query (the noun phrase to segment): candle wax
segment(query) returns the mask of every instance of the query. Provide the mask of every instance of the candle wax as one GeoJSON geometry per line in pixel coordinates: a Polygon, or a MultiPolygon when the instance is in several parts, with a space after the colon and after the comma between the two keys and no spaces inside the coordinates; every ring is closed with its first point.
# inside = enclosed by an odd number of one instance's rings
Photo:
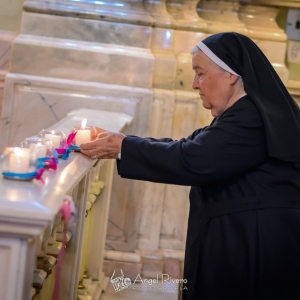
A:
{"type": "Polygon", "coordinates": [[[28,173],[29,170],[30,158],[29,152],[27,150],[29,149],[20,149],[20,151],[11,153],[9,157],[9,172],[16,173],[28,173]]]}
{"type": "Polygon", "coordinates": [[[51,140],[54,148],[60,148],[61,137],[59,135],[51,134],[45,134],[45,138],[51,140]]]}
{"type": "Polygon", "coordinates": [[[91,141],[91,131],[88,129],[81,129],[77,131],[75,138],[75,143],[78,147],[79,146],[82,144],[87,143],[91,141]]]}
{"type": "Polygon", "coordinates": [[[30,146],[31,158],[32,160],[36,160],[37,158],[41,158],[46,156],[47,151],[47,147],[46,145],[38,144],[31,144],[30,146]]]}

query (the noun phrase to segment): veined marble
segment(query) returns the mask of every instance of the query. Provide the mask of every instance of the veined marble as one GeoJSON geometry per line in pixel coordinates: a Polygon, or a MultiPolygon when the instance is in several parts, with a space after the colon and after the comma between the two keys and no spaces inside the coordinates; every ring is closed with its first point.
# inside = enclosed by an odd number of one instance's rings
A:
{"type": "Polygon", "coordinates": [[[199,15],[207,24],[207,29],[206,29],[208,33],[218,33],[227,31],[231,32],[232,31],[238,32],[243,34],[247,34],[247,30],[244,24],[239,20],[238,13],[240,6],[237,1],[212,1],[204,0],[199,2],[197,9],[199,15]]]}
{"type": "Polygon", "coordinates": [[[152,18],[145,10],[141,0],[120,0],[117,2],[112,0],[98,1],[92,1],[87,0],[75,2],[71,0],[63,0],[57,1],[53,0],[49,1],[43,0],[42,1],[36,0],[27,0],[24,4],[25,11],[30,11],[38,13],[59,15],[78,17],[88,19],[94,19],[112,22],[126,23],[142,25],[152,25],[152,18]]]}
{"type": "Polygon", "coordinates": [[[125,113],[135,117],[134,121],[128,128],[129,132],[139,135],[143,135],[147,134],[152,95],[151,90],[95,83],[89,83],[77,81],[46,78],[9,73],[6,79],[6,86],[3,103],[1,131],[1,149],[8,145],[15,146],[19,144],[24,138],[35,134],[43,128],[47,128],[64,117],[72,110],[82,108],[86,108],[125,113]]]}
{"type": "MultiPolygon", "coordinates": [[[[184,250],[185,246],[187,226],[189,207],[189,187],[169,185],[167,185],[165,191],[162,219],[160,240],[159,244],[160,248],[179,250],[184,250]]],[[[189,135],[195,130],[210,124],[212,117],[209,110],[203,109],[201,101],[197,92],[178,91],[177,89],[176,94],[171,137],[176,140],[189,135]]]]}
{"type": "Polygon", "coordinates": [[[12,52],[11,72],[30,75],[52,77],[95,82],[106,83],[137,87],[151,88],[152,84],[152,71],[154,58],[149,49],[136,48],[118,45],[104,44],[71,40],[67,40],[45,37],[40,37],[28,35],[19,35],[14,41],[14,46],[12,52]]]}
{"type": "Polygon", "coordinates": [[[120,23],[71,17],[52,15],[23,12],[21,34],[36,36],[49,37],[61,39],[90,42],[92,43],[111,44],[123,46],[127,46],[141,48],[149,48],[151,37],[151,27],[147,26],[137,26],[132,24],[120,23]]]}
{"type": "MultiPolygon", "coordinates": [[[[140,220],[138,230],[138,249],[158,249],[159,245],[164,197],[164,194],[166,185],[148,182],[144,182],[141,187],[143,192],[140,199],[141,206],[140,209],[140,220]]],[[[156,138],[171,137],[174,110],[175,96],[175,92],[161,89],[153,89],[154,93],[153,98],[150,125],[150,130],[149,135],[156,138]]]]}
{"type": "Polygon", "coordinates": [[[8,31],[1,31],[0,29],[0,113],[2,109],[3,94],[6,74],[8,73],[10,60],[11,56],[11,46],[13,41],[17,35],[17,33],[8,31]]]}
{"type": "Polygon", "coordinates": [[[11,52],[11,46],[13,41],[17,35],[17,33],[8,31],[1,31],[0,29],[0,70],[4,71],[8,71],[9,69],[9,64],[11,52]]]}
{"type": "Polygon", "coordinates": [[[197,4],[199,0],[167,0],[167,8],[168,12],[172,15],[175,21],[175,29],[193,31],[201,31],[205,30],[207,26],[205,22],[198,16],[196,9],[197,4]]]}

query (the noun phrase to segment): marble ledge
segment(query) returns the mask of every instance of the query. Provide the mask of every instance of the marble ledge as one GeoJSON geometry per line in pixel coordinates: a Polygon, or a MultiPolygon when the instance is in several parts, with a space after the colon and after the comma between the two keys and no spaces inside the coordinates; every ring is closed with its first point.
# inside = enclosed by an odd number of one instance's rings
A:
{"type": "Polygon", "coordinates": [[[11,62],[11,72],[32,75],[86,81],[120,85],[144,88],[152,88],[152,72],[154,60],[154,56],[149,49],[138,48],[125,46],[70,40],[64,40],[60,39],[27,35],[19,35],[14,41],[11,62]]]}
{"type": "Polygon", "coordinates": [[[165,249],[159,248],[161,249],[154,250],[150,250],[140,249],[141,257],[146,259],[153,260],[175,259],[182,261],[184,260],[184,251],[177,250],[165,249]]]}
{"type": "Polygon", "coordinates": [[[139,263],[141,262],[141,258],[140,254],[138,250],[135,251],[135,253],[128,252],[124,252],[111,250],[105,250],[104,255],[104,259],[112,261],[126,262],[135,263],[139,263]]]}
{"type": "Polygon", "coordinates": [[[1,151],[6,145],[18,145],[26,136],[30,136],[36,134],[36,130],[47,128],[65,117],[71,110],[83,108],[100,110],[120,113],[124,113],[134,117],[134,121],[127,129],[132,133],[139,136],[146,136],[148,131],[148,125],[150,114],[150,110],[153,94],[152,89],[146,89],[109,84],[87,82],[36,76],[32,76],[21,74],[8,73],[6,79],[1,122],[1,134],[0,147],[1,151]],[[35,123],[30,122],[34,118],[35,123]],[[43,118],[38,117],[43,114],[43,118]]]}
{"type": "MultiPolygon", "coordinates": [[[[19,223],[26,224],[47,224],[52,221],[59,210],[66,194],[70,192],[89,170],[94,165],[95,161],[87,157],[77,153],[71,153],[69,160],[60,160],[56,172],[44,171],[43,178],[46,184],[40,184],[37,182],[24,182],[8,180],[0,177],[0,221],[3,222],[19,223]]],[[[69,131],[73,126],[78,124],[81,119],[85,117],[93,121],[92,126],[103,127],[113,131],[121,131],[133,118],[124,114],[92,110],[80,110],[71,114],[59,123],[53,125],[51,128],[57,130],[69,131]]]]}
{"type": "Polygon", "coordinates": [[[23,12],[22,19],[21,34],[36,36],[52,37],[60,39],[73,40],[105,44],[110,44],[142,48],[149,48],[151,37],[151,27],[147,26],[138,26],[130,24],[110,22],[99,20],[84,19],[66,16],[61,16],[23,12]]]}
{"type": "Polygon", "coordinates": [[[69,16],[88,19],[94,19],[111,22],[124,23],[128,23],[132,24],[150,26],[154,21],[147,11],[145,11],[143,6],[142,1],[120,0],[117,2],[111,0],[101,1],[100,3],[84,0],[77,2],[62,0],[58,2],[52,2],[44,0],[40,1],[36,0],[26,0],[23,6],[25,11],[45,14],[49,14],[65,16],[69,16]]]}

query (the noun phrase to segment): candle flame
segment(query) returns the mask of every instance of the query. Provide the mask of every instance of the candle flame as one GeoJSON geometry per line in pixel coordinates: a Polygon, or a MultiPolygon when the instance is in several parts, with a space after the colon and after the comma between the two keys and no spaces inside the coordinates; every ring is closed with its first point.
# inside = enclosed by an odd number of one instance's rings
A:
{"type": "Polygon", "coordinates": [[[87,119],[85,117],[82,121],[81,126],[83,130],[85,128],[87,123],[87,119]]]}
{"type": "Polygon", "coordinates": [[[52,129],[51,134],[53,134],[54,136],[55,132],[54,129],[53,131],[52,129]]]}
{"type": "Polygon", "coordinates": [[[14,150],[13,150],[15,155],[19,156],[23,154],[21,153],[23,152],[21,148],[14,148],[14,150]]]}

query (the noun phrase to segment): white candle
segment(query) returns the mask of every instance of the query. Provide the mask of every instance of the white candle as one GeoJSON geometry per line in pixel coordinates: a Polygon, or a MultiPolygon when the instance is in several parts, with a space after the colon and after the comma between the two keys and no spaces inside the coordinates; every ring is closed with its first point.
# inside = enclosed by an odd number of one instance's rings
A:
{"type": "Polygon", "coordinates": [[[82,129],[79,129],[76,134],[75,139],[75,143],[78,147],[79,146],[82,144],[87,143],[91,141],[91,131],[89,129],[85,129],[86,123],[87,123],[87,119],[83,119],[81,126],[82,129]]]}
{"type": "Polygon", "coordinates": [[[9,172],[16,173],[28,173],[29,169],[30,159],[30,154],[29,149],[15,148],[14,148],[13,152],[10,154],[9,159],[9,172]]]}
{"type": "Polygon", "coordinates": [[[30,144],[31,160],[36,160],[37,158],[41,158],[46,156],[47,148],[47,146],[40,143],[36,143],[38,144],[30,144]]]}
{"type": "Polygon", "coordinates": [[[54,148],[60,148],[61,137],[58,135],[56,135],[54,130],[50,133],[52,134],[45,134],[45,139],[47,139],[51,140],[54,148]]]}

